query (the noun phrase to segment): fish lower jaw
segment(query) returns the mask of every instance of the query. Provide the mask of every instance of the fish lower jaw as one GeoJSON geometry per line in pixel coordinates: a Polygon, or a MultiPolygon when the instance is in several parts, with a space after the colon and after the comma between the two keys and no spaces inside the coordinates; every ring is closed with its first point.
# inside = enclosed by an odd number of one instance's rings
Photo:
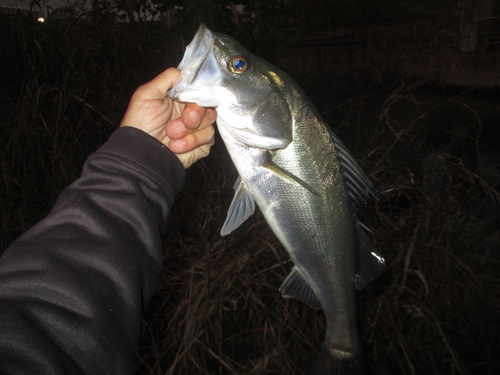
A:
{"type": "Polygon", "coordinates": [[[177,101],[187,103],[195,103],[202,107],[207,107],[214,108],[218,107],[220,103],[216,99],[209,96],[200,90],[187,88],[182,87],[180,83],[179,87],[175,87],[167,93],[167,96],[177,101]]]}

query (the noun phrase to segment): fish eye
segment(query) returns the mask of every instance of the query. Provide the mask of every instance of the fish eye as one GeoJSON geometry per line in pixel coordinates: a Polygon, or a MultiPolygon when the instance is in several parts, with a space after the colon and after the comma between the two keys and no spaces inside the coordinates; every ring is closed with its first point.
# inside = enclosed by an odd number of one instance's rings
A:
{"type": "Polygon", "coordinates": [[[232,58],[231,59],[229,63],[229,69],[232,73],[241,74],[245,73],[248,71],[249,67],[249,63],[247,59],[245,57],[241,56],[236,56],[232,58]]]}

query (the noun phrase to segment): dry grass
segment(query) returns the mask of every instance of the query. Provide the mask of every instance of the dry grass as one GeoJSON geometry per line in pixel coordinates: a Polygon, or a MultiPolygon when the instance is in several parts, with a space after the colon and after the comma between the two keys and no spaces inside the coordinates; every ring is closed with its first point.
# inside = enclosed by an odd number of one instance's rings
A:
{"type": "MultiPolygon", "coordinates": [[[[352,71],[348,78],[335,77],[336,90],[328,79],[300,81],[331,125],[357,156],[379,189],[380,200],[362,207],[360,215],[373,232],[372,239],[386,259],[388,268],[381,278],[359,293],[360,322],[368,367],[372,374],[495,374],[498,370],[500,301],[499,198],[500,159],[495,147],[498,139],[496,128],[500,114],[498,98],[471,98],[462,93],[443,93],[429,90],[426,82],[407,77],[363,79],[372,73],[352,71]]],[[[259,213],[226,238],[219,235],[232,195],[236,173],[219,138],[210,156],[193,167],[172,212],[165,241],[165,265],[152,303],[144,318],[136,368],[136,374],[261,374],[306,373],[319,350],[324,332],[323,314],[297,301],[282,299],[277,289],[293,265],[259,213]]],[[[60,191],[77,177],[84,159],[105,140],[119,121],[134,88],[168,66],[175,65],[182,53],[181,33],[167,34],[161,27],[128,29],[122,25],[55,25],[42,29],[20,24],[9,26],[3,23],[2,40],[16,62],[2,71],[5,84],[1,89],[1,191],[2,249],[49,210],[60,191]]]]}

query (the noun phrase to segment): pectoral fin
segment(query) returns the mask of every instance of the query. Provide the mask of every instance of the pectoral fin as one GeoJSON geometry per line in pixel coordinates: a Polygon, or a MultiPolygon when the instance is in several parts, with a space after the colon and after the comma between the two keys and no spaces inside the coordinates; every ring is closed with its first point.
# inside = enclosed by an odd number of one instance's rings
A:
{"type": "Polygon", "coordinates": [[[308,190],[314,195],[319,196],[319,194],[315,192],[311,186],[296,176],[282,168],[273,161],[271,154],[267,152],[264,160],[261,166],[267,169],[277,175],[284,180],[290,183],[295,184],[299,184],[308,190]]]}
{"type": "Polygon", "coordinates": [[[249,217],[255,212],[255,201],[243,182],[241,182],[241,177],[238,178],[234,186],[235,194],[231,203],[226,220],[221,230],[221,235],[223,236],[228,234],[237,228],[249,217]]]}
{"type": "Polygon", "coordinates": [[[294,298],[299,300],[305,303],[311,307],[316,309],[320,309],[322,308],[321,304],[317,295],[307,282],[303,276],[297,268],[293,267],[290,273],[284,281],[281,286],[279,290],[284,298],[294,298]]]}
{"type": "Polygon", "coordinates": [[[365,288],[369,283],[381,275],[381,274],[385,269],[385,259],[378,253],[368,237],[364,232],[362,228],[358,226],[358,272],[355,278],[355,285],[358,290],[365,288]]]}

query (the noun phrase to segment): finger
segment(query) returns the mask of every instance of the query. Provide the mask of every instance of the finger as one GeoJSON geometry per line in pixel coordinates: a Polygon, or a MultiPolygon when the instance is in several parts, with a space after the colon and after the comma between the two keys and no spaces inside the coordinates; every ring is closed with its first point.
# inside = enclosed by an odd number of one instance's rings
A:
{"type": "Polygon", "coordinates": [[[184,137],[192,132],[193,131],[187,128],[186,128],[181,118],[178,118],[167,123],[165,127],[165,131],[168,137],[172,139],[179,139],[184,137]]]}
{"type": "Polygon", "coordinates": [[[201,107],[196,104],[192,103],[187,103],[184,109],[181,117],[185,126],[190,129],[193,130],[197,129],[198,127],[203,128],[214,123],[217,117],[217,111],[213,108],[205,108],[201,107]]]}
{"type": "MultiPolygon", "coordinates": [[[[211,125],[215,122],[217,115],[216,109],[211,108],[202,108],[205,113],[201,121],[201,125],[198,125],[197,130],[193,130],[187,127],[182,117],[171,121],[166,125],[165,130],[169,138],[174,139],[179,139],[188,135],[194,132],[205,128],[211,125]]],[[[198,110],[196,108],[194,110],[198,110]]]]}
{"type": "Polygon", "coordinates": [[[170,68],[156,76],[153,80],[140,87],[145,89],[145,93],[155,96],[147,99],[164,99],[166,96],[166,92],[176,84],[179,79],[181,74],[179,70],[175,68],[170,68]]]}
{"type": "Polygon", "coordinates": [[[179,139],[175,139],[171,140],[168,146],[171,151],[175,153],[185,153],[203,145],[211,146],[214,142],[214,135],[215,131],[213,126],[208,126],[201,130],[194,132],[183,137],[179,139]]]}
{"type": "Polygon", "coordinates": [[[211,145],[203,145],[193,151],[181,154],[176,154],[176,155],[186,169],[193,165],[196,161],[209,155],[210,151],[211,145]]]}
{"type": "Polygon", "coordinates": [[[184,124],[187,128],[194,130],[198,128],[208,109],[201,107],[194,103],[187,103],[184,109],[181,117],[184,124]]]}

